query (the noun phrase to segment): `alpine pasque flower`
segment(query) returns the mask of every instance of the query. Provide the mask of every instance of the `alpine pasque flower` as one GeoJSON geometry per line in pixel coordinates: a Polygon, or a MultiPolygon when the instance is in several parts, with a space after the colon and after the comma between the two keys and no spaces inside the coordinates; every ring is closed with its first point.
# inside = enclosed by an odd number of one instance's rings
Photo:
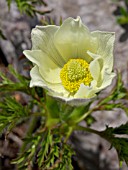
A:
{"type": "Polygon", "coordinates": [[[77,19],[69,18],[65,20],[61,26],[50,25],[46,26],[36,26],[32,31],[32,50],[25,50],[24,53],[29,60],[34,63],[34,67],[32,69],[30,73],[31,77],[30,87],[37,86],[44,87],[42,88],[47,89],[50,95],[68,102],[83,102],[96,96],[96,93],[100,91],[106,87],[111,84],[112,80],[115,75],[112,71],[113,65],[113,47],[115,36],[113,32],[104,32],[98,31],[90,32],[86,26],[81,21],[80,17],[77,17],[77,19]]]}

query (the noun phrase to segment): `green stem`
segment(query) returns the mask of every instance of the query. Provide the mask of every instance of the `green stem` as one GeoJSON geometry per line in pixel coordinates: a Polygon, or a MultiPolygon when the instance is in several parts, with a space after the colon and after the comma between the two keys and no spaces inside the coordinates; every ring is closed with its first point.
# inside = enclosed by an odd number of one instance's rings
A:
{"type": "Polygon", "coordinates": [[[97,109],[101,110],[99,109],[100,105],[100,102],[98,105],[88,111],[80,118],[78,122],[82,121],[83,120],[88,116],[94,111],[99,110],[97,109]]]}
{"type": "Polygon", "coordinates": [[[78,122],[82,121],[83,120],[93,112],[93,109],[90,110],[83,115],[79,120],[78,122]]]}
{"type": "Polygon", "coordinates": [[[73,127],[69,127],[69,129],[68,133],[67,133],[65,138],[64,143],[68,143],[67,142],[73,130],[73,127]]]}
{"type": "Polygon", "coordinates": [[[92,133],[96,134],[100,136],[102,136],[102,133],[101,132],[87,127],[84,127],[77,125],[74,127],[74,130],[80,130],[92,133]]]}
{"type": "Polygon", "coordinates": [[[114,135],[107,133],[105,129],[105,131],[98,131],[90,128],[77,125],[74,127],[74,130],[79,130],[88,132],[98,135],[103,138],[107,140],[107,141],[111,143],[111,139],[115,136],[114,135]]]}

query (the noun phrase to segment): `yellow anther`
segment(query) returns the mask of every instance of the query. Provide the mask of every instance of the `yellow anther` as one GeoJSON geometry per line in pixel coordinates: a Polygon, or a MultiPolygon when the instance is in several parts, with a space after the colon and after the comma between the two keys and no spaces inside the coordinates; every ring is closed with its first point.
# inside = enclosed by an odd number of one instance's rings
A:
{"type": "Polygon", "coordinates": [[[92,77],[89,69],[89,65],[85,60],[81,59],[70,59],[64,66],[61,71],[60,73],[60,77],[62,82],[62,84],[65,88],[66,89],[72,93],[77,91],[79,88],[81,83],[83,83],[87,86],[89,86],[92,80],[92,77]]]}

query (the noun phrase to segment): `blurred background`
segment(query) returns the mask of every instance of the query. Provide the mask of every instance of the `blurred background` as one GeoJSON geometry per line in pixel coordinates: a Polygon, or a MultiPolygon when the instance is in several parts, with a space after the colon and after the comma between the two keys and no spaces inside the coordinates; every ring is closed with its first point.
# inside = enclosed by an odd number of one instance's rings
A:
{"type": "MultiPolygon", "coordinates": [[[[6,0],[0,0],[0,66],[0,70],[7,71],[8,64],[12,64],[16,70],[18,70],[21,74],[28,75],[28,64],[26,59],[23,55],[23,50],[31,48],[31,29],[38,25],[54,24],[59,25],[62,19],[62,21],[68,17],[76,18],[77,16],[81,17],[84,24],[92,31],[96,30],[116,32],[116,38],[114,52],[114,69],[121,70],[125,86],[127,87],[128,77],[128,0],[114,0],[116,1],[108,0],[57,0],[33,1],[34,6],[36,10],[31,12],[31,8],[28,6],[26,6],[23,12],[17,5],[16,1],[12,1],[6,0]]],[[[97,136],[86,133],[79,133],[74,132],[71,137],[70,141],[72,145],[76,152],[76,156],[73,157],[73,164],[75,170],[119,170],[118,158],[115,149],[108,150],[110,149],[110,144],[104,140],[97,136]]],[[[21,139],[24,135],[24,131],[27,127],[24,125],[10,133],[7,140],[0,134],[0,170],[14,170],[17,168],[9,163],[11,159],[15,158],[22,143],[21,139]]],[[[104,130],[107,124],[108,125],[115,127],[120,125],[128,120],[127,116],[125,114],[122,110],[115,110],[111,111],[104,111],[100,112],[98,111],[93,114],[96,120],[96,121],[90,126],[99,130],[104,130]]],[[[127,170],[125,163],[120,170],[127,170]]],[[[109,87],[107,90],[103,91],[103,95],[109,91],[109,87]]],[[[20,98],[19,100],[25,100],[20,98]]]]}

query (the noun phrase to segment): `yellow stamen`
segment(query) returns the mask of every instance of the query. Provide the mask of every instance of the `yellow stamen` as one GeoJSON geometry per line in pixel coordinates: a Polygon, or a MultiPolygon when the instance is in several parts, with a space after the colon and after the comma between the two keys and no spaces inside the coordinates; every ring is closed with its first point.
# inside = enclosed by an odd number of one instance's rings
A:
{"type": "Polygon", "coordinates": [[[87,86],[89,86],[92,80],[92,77],[89,69],[89,65],[85,60],[81,59],[70,59],[64,66],[61,71],[60,73],[60,77],[62,82],[62,84],[65,88],[67,90],[71,92],[71,93],[74,92],[78,91],[79,88],[81,83],[83,83],[87,86]]]}

